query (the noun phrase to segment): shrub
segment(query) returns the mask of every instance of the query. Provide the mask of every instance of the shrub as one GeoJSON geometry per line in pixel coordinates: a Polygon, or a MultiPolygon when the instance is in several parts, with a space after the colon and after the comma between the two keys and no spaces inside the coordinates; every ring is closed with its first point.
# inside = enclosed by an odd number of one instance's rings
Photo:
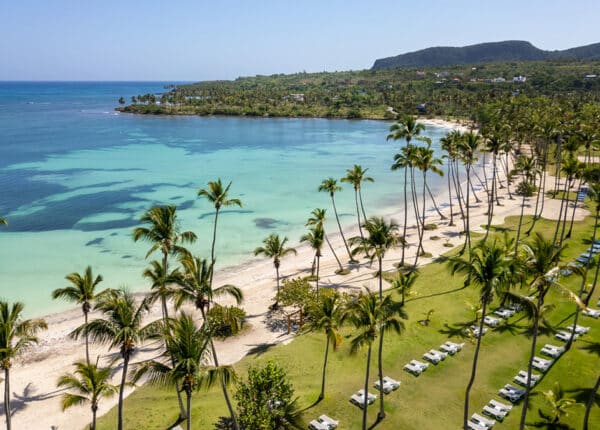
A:
{"type": "Polygon", "coordinates": [[[429,231],[436,230],[437,228],[437,224],[431,223],[433,224],[425,224],[423,228],[425,231],[429,231]]]}
{"type": "Polygon", "coordinates": [[[309,283],[308,279],[304,278],[296,278],[284,281],[277,296],[277,302],[284,306],[294,306],[300,309],[305,309],[309,303],[313,302],[315,297],[315,292],[313,288],[309,283]]]}
{"type": "Polygon", "coordinates": [[[235,306],[229,306],[227,307],[218,305],[214,305],[207,313],[207,319],[210,325],[214,330],[214,334],[219,337],[228,337],[237,335],[242,328],[246,313],[243,309],[235,306]]]}
{"type": "Polygon", "coordinates": [[[518,185],[516,189],[516,194],[522,196],[529,197],[533,196],[533,195],[537,189],[534,185],[526,181],[521,181],[518,185]]]}

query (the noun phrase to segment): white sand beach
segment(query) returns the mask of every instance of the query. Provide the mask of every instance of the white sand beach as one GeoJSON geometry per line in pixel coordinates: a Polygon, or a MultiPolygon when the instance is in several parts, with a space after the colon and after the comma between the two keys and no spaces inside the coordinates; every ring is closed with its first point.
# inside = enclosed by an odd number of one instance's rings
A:
{"type": "MultiPolygon", "coordinates": [[[[41,342],[15,364],[11,371],[12,406],[15,410],[12,418],[14,429],[80,429],[89,421],[90,413],[88,407],[74,407],[63,413],[60,407],[60,396],[62,392],[55,387],[59,375],[72,370],[70,364],[84,357],[84,341],[74,341],[68,338],[67,334],[84,321],[80,309],[73,310],[45,317],[50,329],[40,334],[41,342]]],[[[264,344],[272,344],[291,340],[294,335],[288,335],[284,327],[271,328],[267,320],[268,308],[275,293],[275,273],[271,260],[254,258],[241,265],[222,269],[215,274],[215,285],[232,284],[239,286],[245,294],[243,306],[249,316],[247,320],[250,327],[239,336],[217,344],[220,360],[224,363],[235,363],[245,356],[251,349],[264,344]]],[[[328,249],[324,248],[321,264],[321,287],[358,290],[365,286],[376,289],[377,279],[373,277],[374,269],[364,259],[346,276],[335,275],[336,263],[328,249]]],[[[424,245],[426,251],[432,254],[432,258],[419,260],[422,265],[449,250],[445,243],[460,246],[465,238],[459,234],[463,227],[459,216],[455,217],[456,226],[448,226],[449,220],[441,220],[435,212],[429,211],[427,222],[438,224],[437,230],[425,232],[424,245]],[[434,234],[441,240],[429,240],[434,234]]],[[[285,277],[305,276],[309,272],[314,252],[307,245],[297,246],[298,256],[286,256],[281,263],[281,274],[285,277]]],[[[505,188],[499,190],[500,206],[495,206],[493,224],[500,224],[508,215],[519,215],[521,198],[517,196],[510,201],[505,188]]],[[[471,207],[472,218],[470,222],[472,231],[482,231],[480,226],[487,223],[487,205],[483,190],[479,190],[481,203],[473,203],[471,207]]],[[[140,345],[133,362],[157,355],[156,345],[140,345]]],[[[106,346],[92,345],[90,356],[108,360],[119,351],[107,351],[106,346]]],[[[544,218],[550,218],[559,212],[560,200],[545,199],[544,218]]],[[[402,250],[396,249],[387,253],[384,263],[384,270],[393,270],[393,263],[398,262],[402,250]]],[[[413,217],[413,226],[409,230],[407,256],[414,258],[417,240],[413,217]]],[[[329,235],[342,261],[346,261],[343,244],[339,235],[330,230],[329,235]]],[[[117,396],[101,403],[99,413],[104,413],[116,404],[117,396]]],[[[536,198],[532,198],[526,204],[524,214],[533,214],[536,198]]],[[[147,319],[160,318],[160,309],[156,305],[147,319]]],[[[580,220],[589,214],[587,210],[579,209],[575,219],[580,220]]],[[[446,193],[437,195],[438,203],[447,202],[449,197],[446,193]]],[[[403,214],[399,207],[394,219],[397,223],[402,220],[403,214]]],[[[348,237],[359,234],[355,227],[346,232],[348,237]]],[[[440,120],[424,120],[425,123],[440,125],[440,120]]],[[[444,204],[443,213],[449,215],[449,208],[444,204]]],[[[120,377],[120,369],[116,370],[115,381],[120,377]]]]}

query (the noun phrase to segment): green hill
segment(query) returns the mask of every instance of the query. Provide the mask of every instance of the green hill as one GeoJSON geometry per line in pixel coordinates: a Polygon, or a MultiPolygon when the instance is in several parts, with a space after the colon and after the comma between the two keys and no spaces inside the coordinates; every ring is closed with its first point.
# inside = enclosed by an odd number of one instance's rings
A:
{"type": "Polygon", "coordinates": [[[437,67],[453,65],[497,62],[559,60],[565,59],[574,60],[581,60],[600,59],[600,43],[558,51],[550,51],[542,50],[525,41],[503,41],[499,42],[484,43],[461,47],[433,47],[392,57],[377,59],[371,70],[376,70],[405,67],[437,67]]]}

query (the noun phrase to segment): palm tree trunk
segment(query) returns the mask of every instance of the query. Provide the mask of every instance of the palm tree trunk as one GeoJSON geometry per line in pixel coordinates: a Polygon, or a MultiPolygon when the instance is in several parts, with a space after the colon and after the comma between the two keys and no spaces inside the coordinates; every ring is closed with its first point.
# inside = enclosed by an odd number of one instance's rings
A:
{"type": "MultiPolygon", "coordinates": [[[[411,188],[413,204],[414,211],[417,229],[417,237],[420,238],[421,236],[421,229],[422,225],[420,217],[418,201],[415,184],[414,167],[411,170],[411,188]]],[[[417,248],[417,256],[422,250],[422,246],[420,241],[417,248]]],[[[424,219],[423,222],[424,224],[424,219]]]]}
{"type": "Polygon", "coordinates": [[[518,249],[519,242],[522,223],[524,212],[525,203],[526,197],[527,196],[523,195],[522,199],[520,215],[519,220],[516,237],[515,242],[514,258],[515,257],[516,257],[518,249]]]}
{"type": "Polygon", "coordinates": [[[123,407],[124,393],[126,381],[128,366],[130,357],[128,352],[124,352],[124,357],[121,383],[119,391],[118,412],[118,430],[123,430],[123,407]]]}
{"type": "Polygon", "coordinates": [[[493,161],[492,182],[489,194],[488,211],[488,220],[485,234],[483,239],[484,243],[486,241],[490,231],[493,214],[494,202],[496,182],[496,156],[494,153],[493,157],[493,161]]]}
{"type": "Polygon", "coordinates": [[[466,198],[466,202],[465,207],[466,205],[465,233],[466,237],[465,240],[465,244],[462,248],[461,253],[465,251],[465,247],[467,247],[469,252],[469,257],[471,254],[471,247],[469,217],[470,213],[469,212],[469,199],[470,193],[469,195],[470,187],[470,168],[467,163],[466,173],[467,171],[467,183],[466,198]]]}
{"type": "Polygon", "coordinates": [[[187,415],[186,424],[186,430],[191,430],[191,392],[188,388],[186,391],[187,415]]]}
{"type": "Polygon", "coordinates": [[[88,312],[84,312],[84,322],[86,329],[84,333],[85,334],[85,338],[86,358],[86,362],[88,366],[90,365],[89,348],[89,336],[87,331],[88,321],[88,312]]]}
{"type": "Polygon", "coordinates": [[[343,233],[343,232],[339,218],[334,199],[333,194],[330,194],[332,200],[332,204],[334,209],[334,212],[339,230],[345,247],[347,251],[350,261],[350,262],[354,262],[355,261],[348,246],[347,242],[343,233]]]}
{"type": "Polygon", "coordinates": [[[97,405],[92,407],[92,421],[90,426],[90,430],[95,430],[96,428],[96,421],[97,409],[97,405]]]}
{"type": "Polygon", "coordinates": [[[323,399],[324,397],[325,390],[326,374],[326,369],[328,360],[329,342],[330,344],[329,338],[326,337],[326,345],[324,361],[323,366],[322,380],[321,391],[318,399],[319,401],[323,399]]]}
{"type": "Polygon", "coordinates": [[[210,275],[210,284],[212,288],[212,284],[214,272],[215,256],[216,235],[217,233],[217,226],[219,210],[220,209],[216,208],[215,215],[213,234],[213,236],[211,248],[211,263],[213,266],[210,275]]]}
{"type": "Polygon", "coordinates": [[[7,365],[4,370],[4,382],[5,386],[4,395],[4,409],[5,413],[7,430],[11,430],[11,422],[10,399],[10,369],[7,365]]]}
{"type": "Polygon", "coordinates": [[[473,360],[470,378],[466,388],[465,394],[465,398],[463,420],[463,426],[464,430],[468,430],[469,408],[469,398],[470,394],[476,375],[477,365],[480,348],[485,315],[486,315],[487,302],[487,298],[484,298],[482,306],[482,310],[481,319],[479,323],[479,334],[477,337],[477,341],[475,350],[473,360]]]}
{"type": "Polygon", "coordinates": [[[407,240],[406,236],[407,232],[407,218],[408,216],[407,197],[408,167],[404,167],[404,218],[403,233],[402,240],[403,240],[400,266],[403,266],[405,261],[405,251],[407,244],[407,240]]]}
{"type": "Polygon", "coordinates": [[[452,198],[451,185],[452,165],[450,160],[449,159],[448,166],[448,171],[447,178],[449,198],[450,214],[450,220],[448,225],[450,226],[454,226],[454,222],[453,203],[452,198]]]}
{"type": "Polygon", "coordinates": [[[511,180],[510,181],[509,161],[509,152],[506,152],[506,157],[504,165],[505,169],[506,178],[506,182],[507,192],[510,200],[514,199],[510,190],[510,186],[511,180]]]}
{"type": "MultiPolygon", "coordinates": [[[[423,172],[423,182],[422,205],[422,226],[421,230],[419,234],[419,247],[424,254],[425,252],[422,245],[423,241],[424,232],[425,224],[426,209],[425,192],[427,187],[426,176],[426,169],[423,172]]],[[[419,253],[418,251],[415,260],[415,268],[418,261],[419,253]]]]}
{"type": "Polygon", "coordinates": [[[362,426],[362,430],[367,430],[367,418],[368,398],[369,376],[370,367],[371,353],[371,344],[369,343],[367,352],[366,373],[365,377],[364,390],[363,409],[362,426]]]}
{"type": "Polygon", "coordinates": [[[440,217],[441,221],[442,220],[448,219],[447,218],[440,210],[437,204],[430,188],[427,184],[426,187],[426,188],[429,195],[433,204],[434,208],[440,217]]]}
{"type": "Polygon", "coordinates": [[[360,235],[364,242],[364,235],[362,230],[360,214],[358,199],[358,192],[356,188],[355,189],[355,203],[357,215],[359,230],[360,235]]]}
{"type": "Polygon", "coordinates": [[[367,220],[366,212],[365,211],[363,202],[361,189],[359,188],[358,192],[359,194],[359,199],[362,212],[363,216],[363,220],[367,220]]]}
{"type": "Polygon", "coordinates": [[[337,263],[339,267],[339,271],[341,272],[343,271],[343,267],[333,247],[326,234],[324,232],[324,236],[327,243],[337,263]]]}
{"type": "Polygon", "coordinates": [[[531,389],[531,376],[533,367],[532,365],[535,354],[538,333],[539,321],[539,315],[542,306],[544,294],[541,291],[538,295],[538,300],[536,314],[534,321],[529,361],[528,360],[527,374],[525,391],[520,422],[519,429],[522,430],[525,428],[525,423],[528,410],[527,409],[529,401],[529,396],[531,389]]]}
{"type": "Polygon", "coordinates": [[[318,298],[319,292],[319,281],[320,263],[320,258],[319,251],[317,251],[316,259],[317,263],[316,274],[316,292],[318,298]]]}
{"type": "MultiPolygon", "coordinates": [[[[561,230],[559,242],[559,246],[562,245],[563,240],[564,238],[565,228],[567,223],[568,211],[568,205],[570,201],[569,196],[569,192],[571,184],[570,183],[570,178],[567,178],[567,182],[565,186],[565,194],[563,198],[565,202],[564,211],[564,219],[563,224],[561,230]]],[[[562,210],[561,212],[561,216],[563,214],[562,210]]]]}
{"type": "Polygon", "coordinates": [[[588,425],[589,417],[596,395],[597,392],[600,387],[600,375],[599,375],[586,404],[585,414],[584,415],[583,430],[587,430],[589,429],[588,425]]]}
{"type": "MultiPolygon", "coordinates": [[[[568,238],[567,239],[571,237],[574,221],[574,219],[577,207],[577,198],[574,201],[574,207],[573,209],[568,232],[565,238],[568,238]]],[[[583,182],[583,181],[580,177],[577,187],[576,186],[577,192],[577,196],[578,196],[579,195],[579,191],[583,182]]]]}
{"type": "Polygon", "coordinates": [[[277,265],[275,265],[276,273],[276,280],[277,294],[276,305],[278,304],[279,292],[280,288],[279,275],[279,266],[277,265]]]}
{"type": "Polygon", "coordinates": [[[384,258],[380,255],[378,255],[378,288],[379,300],[382,301],[382,258],[384,258]]]}

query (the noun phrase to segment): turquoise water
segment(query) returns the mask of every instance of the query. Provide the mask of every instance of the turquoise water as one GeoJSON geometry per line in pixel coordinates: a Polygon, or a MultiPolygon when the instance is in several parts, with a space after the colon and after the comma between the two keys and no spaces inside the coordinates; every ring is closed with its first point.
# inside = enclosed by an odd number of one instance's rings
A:
{"type": "MultiPolygon", "coordinates": [[[[0,83],[0,215],[9,219],[9,226],[0,228],[0,298],[25,301],[29,314],[44,314],[62,309],[69,305],[49,299],[51,291],[65,285],[64,276],[73,271],[82,272],[88,264],[104,276],[104,287],[128,286],[137,290],[146,288],[141,274],[148,263],[144,258],[149,245],[131,241],[131,231],[144,211],[157,203],[178,205],[182,230],[194,230],[200,240],[193,248],[196,254],[209,256],[214,209],[196,194],[210,180],[234,181],[229,195],[243,200],[243,207],[224,208],[219,219],[217,255],[219,268],[241,263],[252,256],[252,251],[271,232],[288,236],[293,245],[305,231],[304,224],[313,208],[324,207],[333,219],[329,196],[316,190],[322,179],[331,176],[339,178],[355,163],[361,164],[376,181],[362,186],[368,214],[385,214],[400,208],[402,176],[388,168],[400,143],[385,142],[389,123],[374,121],[338,121],[315,119],[267,119],[134,116],[114,113],[118,97],[163,91],[163,83],[0,83]]],[[[353,189],[343,183],[344,190],[335,197],[344,225],[349,226],[355,221],[353,189]]],[[[447,130],[432,128],[427,132],[436,141],[447,130]]],[[[443,180],[432,178],[433,186],[442,186],[443,180]]]]}

